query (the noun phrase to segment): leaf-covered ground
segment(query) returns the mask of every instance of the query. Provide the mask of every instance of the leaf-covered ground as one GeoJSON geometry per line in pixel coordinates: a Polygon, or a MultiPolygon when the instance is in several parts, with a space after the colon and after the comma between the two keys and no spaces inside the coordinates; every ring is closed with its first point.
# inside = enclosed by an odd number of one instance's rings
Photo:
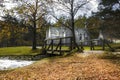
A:
{"type": "Polygon", "coordinates": [[[58,58],[51,58],[42,60],[35,63],[29,66],[23,67],[24,68],[19,68],[14,70],[3,72],[1,70],[0,75],[0,80],[120,80],[120,59],[104,59],[98,58],[94,56],[84,56],[80,54],[74,54],[74,55],[66,57],[58,58]]]}

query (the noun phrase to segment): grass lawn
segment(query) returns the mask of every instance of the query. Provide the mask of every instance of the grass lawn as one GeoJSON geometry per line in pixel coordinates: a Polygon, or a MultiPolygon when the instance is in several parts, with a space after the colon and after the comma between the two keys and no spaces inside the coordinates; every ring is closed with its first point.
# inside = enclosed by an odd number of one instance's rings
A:
{"type": "Polygon", "coordinates": [[[0,55],[32,55],[39,54],[40,53],[40,49],[34,50],[31,49],[31,47],[23,46],[19,47],[10,47],[0,48],[0,55]]]}
{"type": "MultiPolygon", "coordinates": [[[[120,48],[120,43],[114,43],[110,44],[111,47],[115,49],[120,48]]],[[[97,50],[102,50],[102,46],[94,46],[94,49],[97,50]]],[[[60,49],[65,50],[69,50],[69,46],[62,46],[62,48],[60,49]]],[[[84,50],[90,50],[90,46],[83,46],[84,48],[84,50]]],[[[107,50],[111,49],[106,45],[105,46],[105,50],[109,51],[107,50]]],[[[53,49],[56,49],[56,46],[54,46],[53,49]]],[[[48,46],[47,47],[48,49],[48,46]]],[[[79,45],[79,47],[80,47],[80,46],[79,45]]]]}
{"type": "MultiPolygon", "coordinates": [[[[97,50],[102,50],[102,47],[100,46],[95,46],[94,49],[97,50]]],[[[90,50],[90,47],[88,46],[84,46],[84,50],[90,50]]]]}
{"type": "Polygon", "coordinates": [[[31,65],[21,68],[16,69],[9,71],[0,71],[0,80],[119,80],[120,78],[120,58],[115,58],[109,57],[109,59],[105,57],[107,55],[97,54],[93,54],[86,56],[83,54],[78,53],[80,54],[73,54],[69,56],[61,57],[56,57],[48,58],[38,61],[35,63],[31,65]]]}
{"type": "MultiPolygon", "coordinates": [[[[120,43],[114,43],[110,44],[110,46],[114,49],[120,49],[120,43]]],[[[95,50],[102,50],[102,46],[95,46],[95,48],[94,46],[95,50]]],[[[90,47],[88,46],[84,46],[84,50],[90,50],[90,47]]],[[[107,50],[111,49],[106,45],[105,46],[105,50],[109,51],[107,50]]]]}
{"type": "MultiPolygon", "coordinates": [[[[19,47],[10,47],[0,48],[0,56],[3,55],[32,55],[39,54],[40,53],[40,49],[34,50],[31,49],[31,47],[25,46],[21,46],[19,47]]],[[[120,43],[116,43],[118,44],[111,44],[110,43],[111,47],[115,48],[119,48],[120,47],[120,43]]],[[[99,46],[95,46],[95,50],[100,50],[103,48],[99,46]]],[[[65,46],[64,47],[63,45],[62,50],[69,50],[69,47],[65,46]]],[[[90,50],[90,47],[88,46],[84,46],[84,50],[90,50]]],[[[54,45],[54,50],[56,48],[54,45]]],[[[109,49],[107,46],[106,49],[109,49]]]]}
{"type": "MultiPolygon", "coordinates": [[[[63,46],[62,45],[61,50],[69,50],[70,47],[68,46],[63,46]]],[[[102,50],[102,47],[100,46],[95,46],[94,48],[97,50],[102,50]]],[[[90,50],[90,46],[83,46],[84,48],[84,50],[90,50]]],[[[53,46],[54,51],[55,50],[57,46],[53,46]]],[[[48,49],[48,46],[47,47],[48,49]]],[[[79,47],[80,47],[80,46],[79,45],[79,47]]],[[[50,49],[51,49],[51,48],[50,47],[50,49]]]]}
{"type": "Polygon", "coordinates": [[[116,48],[120,48],[120,43],[114,43],[110,44],[112,46],[110,47],[116,48]]]}

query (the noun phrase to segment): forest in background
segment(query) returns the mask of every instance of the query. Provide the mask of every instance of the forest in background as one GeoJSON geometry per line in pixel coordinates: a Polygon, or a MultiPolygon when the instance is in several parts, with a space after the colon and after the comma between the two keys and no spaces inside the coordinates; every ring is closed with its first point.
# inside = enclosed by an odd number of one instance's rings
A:
{"type": "MultiPolygon", "coordinates": [[[[5,15],[1,17],[0,24],[0,47],[17,46],[31,46],[35,40],[33,38],[37,39],[36,40],[36,45],[39,46],[43,45],[43,44],[45,37],[46,30],[51,26],[58,27],[71,24],[70,21],[72,19],[67,18],[64,16],[58,17],[56,23],[51,23],[46,19],[46,15],[47,15],[50,13],[46,11],[48,7],[41,5],[38,6],[39,2],[39,0],[35,0],[38,1],[35,6],[31,4],[28,7],[27,3],[21,3],[22,4],[18,7],[10,9],[12,10],[6,11],[5,9],[5,15]],[[14,11],[19,12],[17,13],[21,16],[19,17],[13,15],[14,11]],[[45,8],[41,10],[45,12],[40,12],[41,8],[45,8]],[[40,9],[37,8],[40,7],[40,9]],[[38,10],[40,11],[37,11],[38,10]],[[29,13],[31,14],[28,14],[29,13]],[[23,18],[20,18],[21,17],[23,18]]],[[[98,12],[93,12],[91,16],[87,17],[85,16],[87,15],[80,16],[74,20],[75,24],[74,23],[75,27],[79,27],[83,28],[86,24],[91,36],[93,39],[98,37],[99,33],[100,29],[101,30],[105,33],[108,38],[115,39],[119,39],[120,37],[120,16],[120,1],[118,0],[110,0],[112,1],[106,0],[101,0],[98,7],[98,12]]],[[[2,3],[0,4],[1,8],[5,6],[2,3]]],[[[22,1],[24,2],[24,0],[22,1]]],[[[48,3],[50,3],[49,1],[48,3]]]]}

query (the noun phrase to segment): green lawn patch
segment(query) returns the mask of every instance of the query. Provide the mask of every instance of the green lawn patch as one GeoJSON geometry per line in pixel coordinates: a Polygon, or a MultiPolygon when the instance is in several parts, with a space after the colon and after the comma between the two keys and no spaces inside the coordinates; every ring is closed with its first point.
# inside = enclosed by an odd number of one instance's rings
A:
{"type": "Polygon", "coordinates": [[[116,48],[120,48],[120,43],[114,43],[110,44],[111,46],[112,47],[118,49],[116,48]]]}
{"type": "MultiPolygon", "coordinates": [[[[102,47],[100,46],[94,46],[94,49],[97,50],[102,50],[102,47]]],[[[84,50],[90,50],[90,46],[84,46],[84,50]]]]}
{"type": "Polygon", "coordinates": [[[3,56],[7,55],[5,56],[10,55],[35,55],[40,53],[40,49],[32,50],[31,47],[23,46],[21,47],[10,47],[0,48],[0,56],[5,55],[3,56]]]}

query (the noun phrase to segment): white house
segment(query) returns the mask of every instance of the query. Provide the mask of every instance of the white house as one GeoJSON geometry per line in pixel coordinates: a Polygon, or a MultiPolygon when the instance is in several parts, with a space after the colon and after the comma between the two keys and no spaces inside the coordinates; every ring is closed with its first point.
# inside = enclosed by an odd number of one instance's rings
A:
{"type": "MultiPolygon", "coordinates": [[[[71,30],[67,29],[69,28],[63,27],[49,27],[49,28],[46,32],[46,39],[53,39],[57,38],[70,37],[72,36],[72,34],[71,30]]],[[[88,32],[87,28],[75,28],[76,41],[79,46],[80,42],[81,41],[89,40],[90,38],[89,32],[88,32]]],[[[70,39],[69,38],[67,39],[63,39],[62,42],[64,44],[70,44],[70,39]]],[[[56,40],[55,39],[54,44],[56,44],[60,41],[56,40]]],[[[90,44],[87,42],[82,43],[85,45],[86,45],[90,44]]],[[[50,42],[51,41],[46,42],[49,44],[50,42]]]]}

